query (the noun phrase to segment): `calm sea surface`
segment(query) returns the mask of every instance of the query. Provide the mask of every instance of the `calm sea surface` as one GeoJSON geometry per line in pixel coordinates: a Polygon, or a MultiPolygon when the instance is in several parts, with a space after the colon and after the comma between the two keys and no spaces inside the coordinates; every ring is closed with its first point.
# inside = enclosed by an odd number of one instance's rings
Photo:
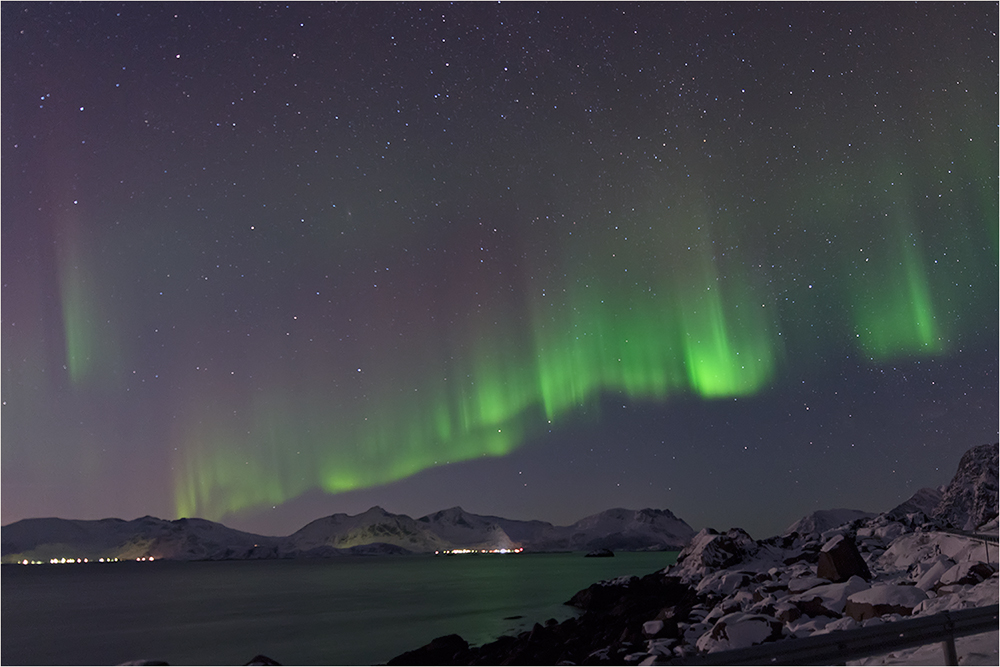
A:
{"type": "Polygon", "coordinates": [[[354,557],[315,561],[166,562],[2,567],[2,623],[0,663],[7,664],[115,664],[136,659],[159,659],[174,664],[243,664],[260,652],[284,664],[378,664],[445,634],[457,633],[477,645],[503,634],[513,634],[552,617],[563,621],[575,612],[562,604],[577,591],[597,581],[627,574],[646,575],[675,561],[674,553],[619,553],[613,558],[585,558],[580,554],[531,554],[389,557],[354,557]]]}

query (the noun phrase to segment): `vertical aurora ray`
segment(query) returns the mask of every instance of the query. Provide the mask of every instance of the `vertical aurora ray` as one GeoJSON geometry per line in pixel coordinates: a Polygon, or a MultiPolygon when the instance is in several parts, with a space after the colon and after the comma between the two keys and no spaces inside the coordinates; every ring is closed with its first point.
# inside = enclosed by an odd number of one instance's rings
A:
{"type": "Polygon", "coordinates": [[[932,295],[919,249],[913,240],[905,239],[898,242],[897,249],[887,249],[886,255],[865,271],[860,282],[862,286],[854,292],[853,313],[858,343],[864,352],[875,359],[883,360],[898,356],[913,355],[923,356],[941,353],[944,348],[932,295]]]}
{"type": "Polygon", "coordinates": [[[684,360],[690,387],[705,398],[752,395],[768,382],[773,375],[775,346],[757,313],[761,308],[740,293],[740,286],[716,281],[714,285],[709,283],[702,293],[683,300],[687,307],[681,314],[684,333],[684,360]]]}
{"type": "Polygon", "coordinates": [[[911,181],[900,171],[883,167],[879,177],[885,191],[894,188],[901,192],[891,211],[875,216],[875,223],[847,272],[852,277],[849,282],[851,318],[855,328],[856,341],[861,350],[872,359],[883,360],[905,356],[927,356],[941,353],[945,349],[943,325],[940,321],[927,266],[923,256],[916,224],[916,213],[911,203],[911,181]]]}
{"type": "Polygon", "coordinates": [[[106,385],[110,384],[121,365],[122,350],[118,334],[108,316],[107,292],[103,278],[97,270],[92,241],[86,238],[77,220],[68,220],[61,224],[56,246],[59,293],[65,351],[65,365],[71,383],[76,386],[99,381],[106,385]]]}
{"type": "Polygon", "coordinates": [[[86,265],[75,239],[69,237],[63,245],[59,265],[59,284],[64,333],[66,366],[71,382],[79,385],[91,374],[97,360],[98,333],[93,319],[96,314],[96,305],[93,300],[94,277],[86,265]]]}

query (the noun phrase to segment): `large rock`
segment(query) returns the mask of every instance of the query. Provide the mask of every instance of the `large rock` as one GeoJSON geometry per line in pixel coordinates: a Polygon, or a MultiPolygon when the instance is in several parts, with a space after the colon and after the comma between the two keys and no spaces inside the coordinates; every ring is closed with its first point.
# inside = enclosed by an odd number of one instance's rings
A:
{"type": "Polygon", "coordinates": [[[917,576],[915,585],[922,590],[926,591],[934,589],[943,575],[951,568],[955,565],[954,561],[941,553],[934,559],[925,563],[918,563],[916,569],[917,576]]]}
{"type": "Polygon", "coordinates": [[[858,576],[866,580],[871,580],[871,572],[850,536],[838,535],[829,540],[820,550],[817,568],[817,576],[837,583],[846,581],[853,576],[858,576]]]}
{"type": "Polygon", "coordinates": [[[749,559],[759,551],[759,547],[746,531],[738,528],[731,529],[723,535],[710,528],[705,528],[696,535],[687,546],[678,555],[677,562],[670,572],[686,581],[700,580],[708,573],[733,566],[749,559]]]}
{"type": "Polygon", "coordinates": [[[910,586],[890,584],[882,584],[850,595],[846,601],[844,613],[859,622],[872,618],[894,613],[904,616],[911,615],[913,608],[927,598],[927,594],[921,589],[915,586],[910,586]]]}

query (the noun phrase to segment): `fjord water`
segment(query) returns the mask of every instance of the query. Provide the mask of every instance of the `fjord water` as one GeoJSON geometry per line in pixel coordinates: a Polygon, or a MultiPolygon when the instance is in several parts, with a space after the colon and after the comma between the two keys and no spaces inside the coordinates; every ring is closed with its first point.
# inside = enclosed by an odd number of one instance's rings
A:
{"type": "Polygon", "coordinates": [[[324,560],[129,563],[31,566],[4,565],[2,587],[2,663],[7,664],[115,664],[136,659],[158,659],[173,664],[241,664],[262,653],[284,664],[378,664],[445,634],[458,633],[473,644],[485,643],[503,634],[514,634],[553,617],[561,621],[575,612],[561,603],[594,582],[623,575],[643,575],[663,568],[675,561],[677,552],[619,553],[613,558],[584,558],[580,553],[381,557],[348,557],[324,560]]]}

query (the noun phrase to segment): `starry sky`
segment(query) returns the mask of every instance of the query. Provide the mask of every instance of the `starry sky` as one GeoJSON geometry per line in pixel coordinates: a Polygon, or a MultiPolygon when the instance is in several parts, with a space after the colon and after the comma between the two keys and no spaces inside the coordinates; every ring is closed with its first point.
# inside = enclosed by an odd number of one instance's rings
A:
{"type": "Polygon", "coordinates": [[[919,488],[947,483],[965,449],[998,438],[997,4],[472,4],[4,3],[2,9],[2,522],[29,517],[200,516],[259,533],[288,534],[320,515],[381,507],[416,517],[446,507],[565,524],[609,507],[669,508],[696,528],[741,526],[764,538],[816,508],[888,510],[919,488]]]}

